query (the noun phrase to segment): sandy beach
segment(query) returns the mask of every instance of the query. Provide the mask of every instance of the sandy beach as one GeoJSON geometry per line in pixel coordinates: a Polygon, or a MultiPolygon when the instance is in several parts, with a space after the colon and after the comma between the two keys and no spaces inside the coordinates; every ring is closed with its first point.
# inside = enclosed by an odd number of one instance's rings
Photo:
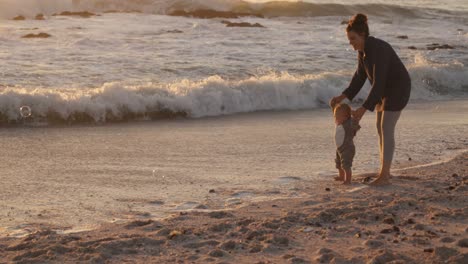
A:
{"type": "MultiPolygon", "coordinates": [[[[307,198],[291,198],[255,203],[233,210],[218,211],[199,209],[178,213],[160,221],[148,220],[137,220],[122,224],[108,224],[92,231],[65,234],[54,231],[54,226],[40,225],[31,228],[32,234],[21,238],[3,237],[0,241],[1,263],[227,263],[468,263],[468,154],[466,152],[445,163],[402,170],[395,173],[390,186],[382,187],[370,187],[360,183],[367,175],[358,175],[351,187],[330,181],[319,190],[314,186],[314,196],[307,198]]],[[[311,186],[301,185],[302,191],[310,191],[311,186]]]]}

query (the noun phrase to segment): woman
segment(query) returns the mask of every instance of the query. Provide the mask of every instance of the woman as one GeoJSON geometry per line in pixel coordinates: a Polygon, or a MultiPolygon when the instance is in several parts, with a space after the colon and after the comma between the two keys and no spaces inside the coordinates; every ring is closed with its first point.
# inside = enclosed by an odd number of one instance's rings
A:
{"type": "Polygon", "coordinates": [[[370,82],[372,87],[367,98],[362,106],[353,112],[353,117],[359,121],[366,111],[377,111],[377,130],[379,137],[380,161],[381,166],[378,178],[369,184],[374,185],[380,185],[389,184],[390,174],[390,170],[394,152],[395,144],[394,133],[396,124],[400,116],[401,112],[407,104],[410,96],[411,86],[411,81],[408,72],[398,56],[390,45],[382,40],[369,36],[369,29],[366,16],[362,14],[357,14],[350,20],[346,29],[348,39],[351,46],[358,51],[358,66],[348,88],[344,90],[342,94],[331,99],[330,104],[333,105],[340,102],[346,98],[351,101],[361,89],[367,78],[370,82]]]}

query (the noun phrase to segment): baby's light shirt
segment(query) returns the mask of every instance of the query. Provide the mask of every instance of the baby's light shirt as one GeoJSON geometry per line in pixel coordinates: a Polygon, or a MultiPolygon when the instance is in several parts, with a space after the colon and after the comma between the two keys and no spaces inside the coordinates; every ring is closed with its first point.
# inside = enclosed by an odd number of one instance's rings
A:
{"type": "Polygon", "coordinates": [[[345,121],[341,124],[340,125],[336,125],[335,130],[335,142],[337,149],[340,148],[348,146],[354,146],[353,139],[356,134],[356,132],[360,129],[360,125],[354,119],[350,118],[349,119],[345,121]]]}

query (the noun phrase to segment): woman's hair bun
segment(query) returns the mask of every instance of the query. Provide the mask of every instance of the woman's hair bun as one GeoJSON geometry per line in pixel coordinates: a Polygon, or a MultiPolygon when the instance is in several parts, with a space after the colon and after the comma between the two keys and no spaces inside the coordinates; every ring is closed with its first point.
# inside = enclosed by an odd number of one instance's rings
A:
{"type": "Polygon", "coordinates": [[[355,15],[354,15],[350,21],[349,23],[352,24],[367,24],[367,20],[368,20],[366,15],[360,13],[355,15]]]}
{"type": "Polygon", "coordinates": [[[370,36],[369,35],[369,28],[367,23],[368,19],[367,16],[361,13],[359,13],[355,15],[349,20],[346,30],[348,32],[349,32],[353,31],[357,33],[362,34],[366,37],[370,36]]]}

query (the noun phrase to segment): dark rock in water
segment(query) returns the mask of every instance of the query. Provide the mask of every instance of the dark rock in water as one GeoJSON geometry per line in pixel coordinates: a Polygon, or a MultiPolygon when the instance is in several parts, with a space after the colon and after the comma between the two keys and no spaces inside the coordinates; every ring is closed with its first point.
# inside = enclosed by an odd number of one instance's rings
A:
{"type": "Polygon", "coordinates": [[[446,49],[454,49],[454,47],[447,44],[439,45],[438,43],[435,43],[427,45],[427,50],[446,49]]]}
{"type": "MultiPolygon", "coordinates": [[[[417,48],[413,46],[409,46],[408,49],[417,50],[417,48]]],[[[411,161],[411,158],[407,159],[411,161]]]]}
{"type": "Polygon", "coordinates": [[[452,177],[456,178],[456,177],[460,176],[456,173],[455,173],[451,175],[453,176],[452,177]]]}
{"type": "Polygon", "coordinates": [[[51,37],[51,35],[46,33],[40,33],[36,34],[30,33],[32,34],[28,34],[21,37],[24,38],[47,38],[51,37]]]}
{"type": "Polygon", "coordinates": [[[397,38],[402,39],[408,39],[408,36],[406,35],[400,35],[398,36],[397,37],[397,38]]]}
{"type": "Polygon", "coordinates": [[[252,16],[259,17],[263,18],[263,16],[258,14],[245,13],[241,13],[220,11],[205,9],[198,9],[200,10],[191,11],[187,12],[183,10],[177,10],[170,13],[167,15],[174,16],[181,16],[188,17],[203,18],[207,19],[214,18],[236,18],[248,16],[252,16]]]}
{"type": "Polygon", "coordinates": [[[226,27],[259,27],[264,28],[264,26],[258,23],[253,24],[245,22],[243,22],[237,23],[223,20],[223,21],[220,22],[226,25],[226,27]]]}
{"type": "Polygon", "coordinates": [[[45,18],[43,14],[39,14],[37,15],[36,15],[35,19],[38,20],[45,20],[45,18]]]}
{"type": "Polygon", "coordinates": [[[329,191],[328,192],[332,190],[329,188],[325,188],[325,191],[329,191]]]}
{"type": "Polygon", "coordinates": [[[210,193],[215,193],[215,190],[214,189],[210,189],[209,192],[210,193]]]}
{"type": "Polygon", "coordinates": [[[20,15],[15,17],[14,16],[13,20],[19,21],[27,19],[23,16],[20,15]]]}
{"type": "Polygon", "coordinates": [[[423,250],[425,251],[423,252],[427,252],[430,253],[434,252],[434,249],[432,248],[427,248],[423,250]]]}
{"type": "Polygon", "coordinates": [[[170,30],[166,31],[166,33],[183,33],[183,31],[179,30],[170,30]]]}
{"type": "Polygon", "coordinates": [[[96,16],[96,14],[87,11],[77,12],[76,12],[65,11],[58,14],[54,14],[53,16],[78,16],[84,18],[88,18],[92,16],[96,16]]]}

